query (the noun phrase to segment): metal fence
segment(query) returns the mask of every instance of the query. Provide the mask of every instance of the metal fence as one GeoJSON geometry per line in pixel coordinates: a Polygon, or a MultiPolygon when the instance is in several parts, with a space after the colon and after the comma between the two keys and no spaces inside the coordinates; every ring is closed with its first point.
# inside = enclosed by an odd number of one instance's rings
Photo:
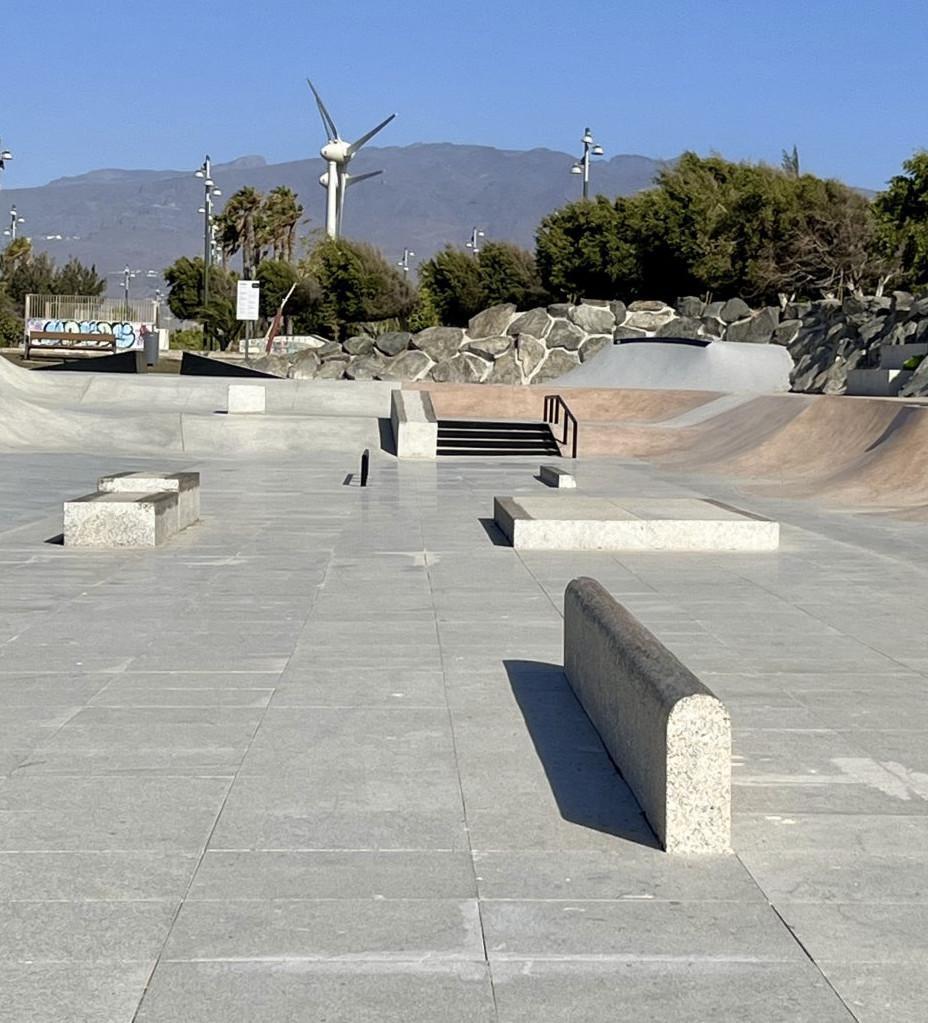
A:
{"type": "Polygon", "coordinates": [[[101,297],[37,294],[28,294],[25,300],[25,318],[27,322],[32,318],[65,321],[73,320],[80,321],[92,320],[142,322],[148,324],[156,321],[158,303],[153,299],[130,300],[127,304],[123,299],[101,297]]]}

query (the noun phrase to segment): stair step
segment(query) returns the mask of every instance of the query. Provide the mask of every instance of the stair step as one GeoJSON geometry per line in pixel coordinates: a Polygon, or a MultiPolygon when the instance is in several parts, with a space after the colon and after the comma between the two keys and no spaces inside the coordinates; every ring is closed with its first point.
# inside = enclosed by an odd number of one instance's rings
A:
{"type": "Polygon", "coordinates": [[[487,437],[473,437],[443,438],[439,437],[438,446],[477,446],[490,448],[497,447],[513,447],[533,449],[549,449],[556,446],[552,438],[487,437]]]}
{"type": "Polygon", "coordinates": [[[560,450],[493,449],[477,448],[462,448],[453,447],[449,448],[440,448],[436,451],[438,456],[466,456],[495,458],[508,456],[517,457],[547,457],[560,455],[560,450]]]}
{"type": "Polygon", "coordinates": [[[486,430],[482,431],[439,429],[438,434],[439,439],[444,438],[474,438],[478,439],[509,438],[529,441],[531,442],[544,441],[551,438],[550,431],[546,430],[534,432],[521,431],[517,432],[502,430],[486,430]]]}
{"type": "Polygon", "coordinates": [[[471,430],[485,430],[489,429],[504,430],[511,432],[534,432],[548,429],[548,424],[540,421],[499,421],[479,420],[475,421],[467,420],[438,420],[438,429],[471,430]]]}

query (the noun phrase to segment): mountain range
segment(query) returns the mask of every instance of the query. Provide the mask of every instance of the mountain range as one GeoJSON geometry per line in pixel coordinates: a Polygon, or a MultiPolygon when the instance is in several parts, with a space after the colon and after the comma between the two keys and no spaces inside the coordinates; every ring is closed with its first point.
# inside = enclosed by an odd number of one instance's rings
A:
{"type": "MultiPolygon", "coordinates": [[[[401,258],[405,246],[415,251],[414,266],[448,244],[463,246],[476,226],[488,239],[509,240],[530,248],[541,217],[580,195],[580,177],[569,172],[575,157],[548,149],[509,151],[488,147],[437,143],[365,149],[352,164],[353,174],[382,169],[383,175],[359,185],[348,194],[344,234],[377,245],[393,262],[401,258]]],[[[72,255],[108,276],[110,294],[120,293],[124,265],[140,272],[131,284],[133,296],[151,295],[161,283],[161,271],[181,255],[199,255],[203,249],[202,184],[190,170],[135,170],[99,169],[32,188],[4,189],[0,196],[0,220],[6,216],[7,203],[13,203],[26,222],[19,229],[60,263],[72,255]]],[[[213,179],[224,195],[217,205],[246,184],[265,192],[280,184],[297,191],[309,221],[299,228],[303,236],[324,226],[324,191],[317,181],[325,166],[320,158],[273,164],[258,156],[247,156],[213,166],[213,179]]],[[[594,161],[591,173],[591,191],[611,196],[633,194],[651,183],[664,162],[641,156],[623,155],[594,161]]]]}

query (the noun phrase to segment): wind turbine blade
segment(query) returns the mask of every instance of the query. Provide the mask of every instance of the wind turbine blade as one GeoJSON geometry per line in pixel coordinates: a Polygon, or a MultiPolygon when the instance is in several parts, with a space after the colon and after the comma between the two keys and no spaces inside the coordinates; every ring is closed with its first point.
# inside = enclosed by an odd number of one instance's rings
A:
{"type": "Polygon", "coordinates": [[[384,171],[378,170],[357,175],[346,174],[346,187],[350,186],[371,178],[381,175],[384,171]]]}
{"type": "Polygon", "coordinates": [[[334,140],[339,138],[338,132],[333,119],[326,108],[319,94],[311,81],[307,77],[307,82],[315,98],[319,112],[326,130],[330,139],[334,140]]]}
{"type": "Polygon", "coordinates": [[[349,146],[348,151],[349,157],[352,156],[366,144],[372,138],[395,118],[396,114],[392,114],[373,129],[349,146]]]}

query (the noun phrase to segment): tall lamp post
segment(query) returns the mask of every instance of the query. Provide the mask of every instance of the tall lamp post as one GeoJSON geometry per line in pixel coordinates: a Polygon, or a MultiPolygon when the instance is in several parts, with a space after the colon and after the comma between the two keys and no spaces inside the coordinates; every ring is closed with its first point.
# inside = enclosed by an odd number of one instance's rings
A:
{"type": "MultiPolygon", "coordinates": [[[[205,156],[204,162],[199,169],[195,172],[195,176],[203,180],[204,192],[204,201],[198,212],[203,215],[204,219],[203,283],[202,287],[203,297],[203,308],[206,309],[209,299],[209,271],[212,260],[213,250],[213,199],[222,195],[221,191],[216,188],[211,176],[211,163],[209,155],[205,156]]],[[[204,321],[204,340],[207,349],[211,348],[211,342],[207,330],[207,323],[204,321]]]]}
{"type": "Polygon", "coordinates": [[[571,174],[582,175],[582,198],[589,199],[589,189],[591,156],[604,156],[604,148],[600,145],[596,144],[589,128],[587,127],[581,140],[584,147],[582,157],[571,167],[571,174]]]}
{"type": "Polygon", "coordinates": [[[410,258],[415,256],[415,252],[411,249],[407,247],[404,247],[402,259],[398,261],[397,265],[401,268],[404,276],[408,276],[410,268],[410,258]]]}
{"type": "Polygon", "coordinates": [[[479,229],[475,226],[472,230],[470,240],[466,243],[466,247],[470,249],[475,257],[479,256],[480,246],[480,239],[485,238],[485,232],[479,229]]]}
{"type": "Polygon", "coordinates": [[[2,144],[0,144],[0,171],[3,171],[5,167],[5,163],[13,158],[13,154],[7,149],[3,148],[2,144]]]}
{"type": "Polygon", "coordinates": [[[9,222],[10,226],[4,230],[4,234],[11,237],[11,242],[16,240],[18,226],[26,221],[22,216],[18,215],[15,205],[11,205],[9,216],[9,222]]]}

